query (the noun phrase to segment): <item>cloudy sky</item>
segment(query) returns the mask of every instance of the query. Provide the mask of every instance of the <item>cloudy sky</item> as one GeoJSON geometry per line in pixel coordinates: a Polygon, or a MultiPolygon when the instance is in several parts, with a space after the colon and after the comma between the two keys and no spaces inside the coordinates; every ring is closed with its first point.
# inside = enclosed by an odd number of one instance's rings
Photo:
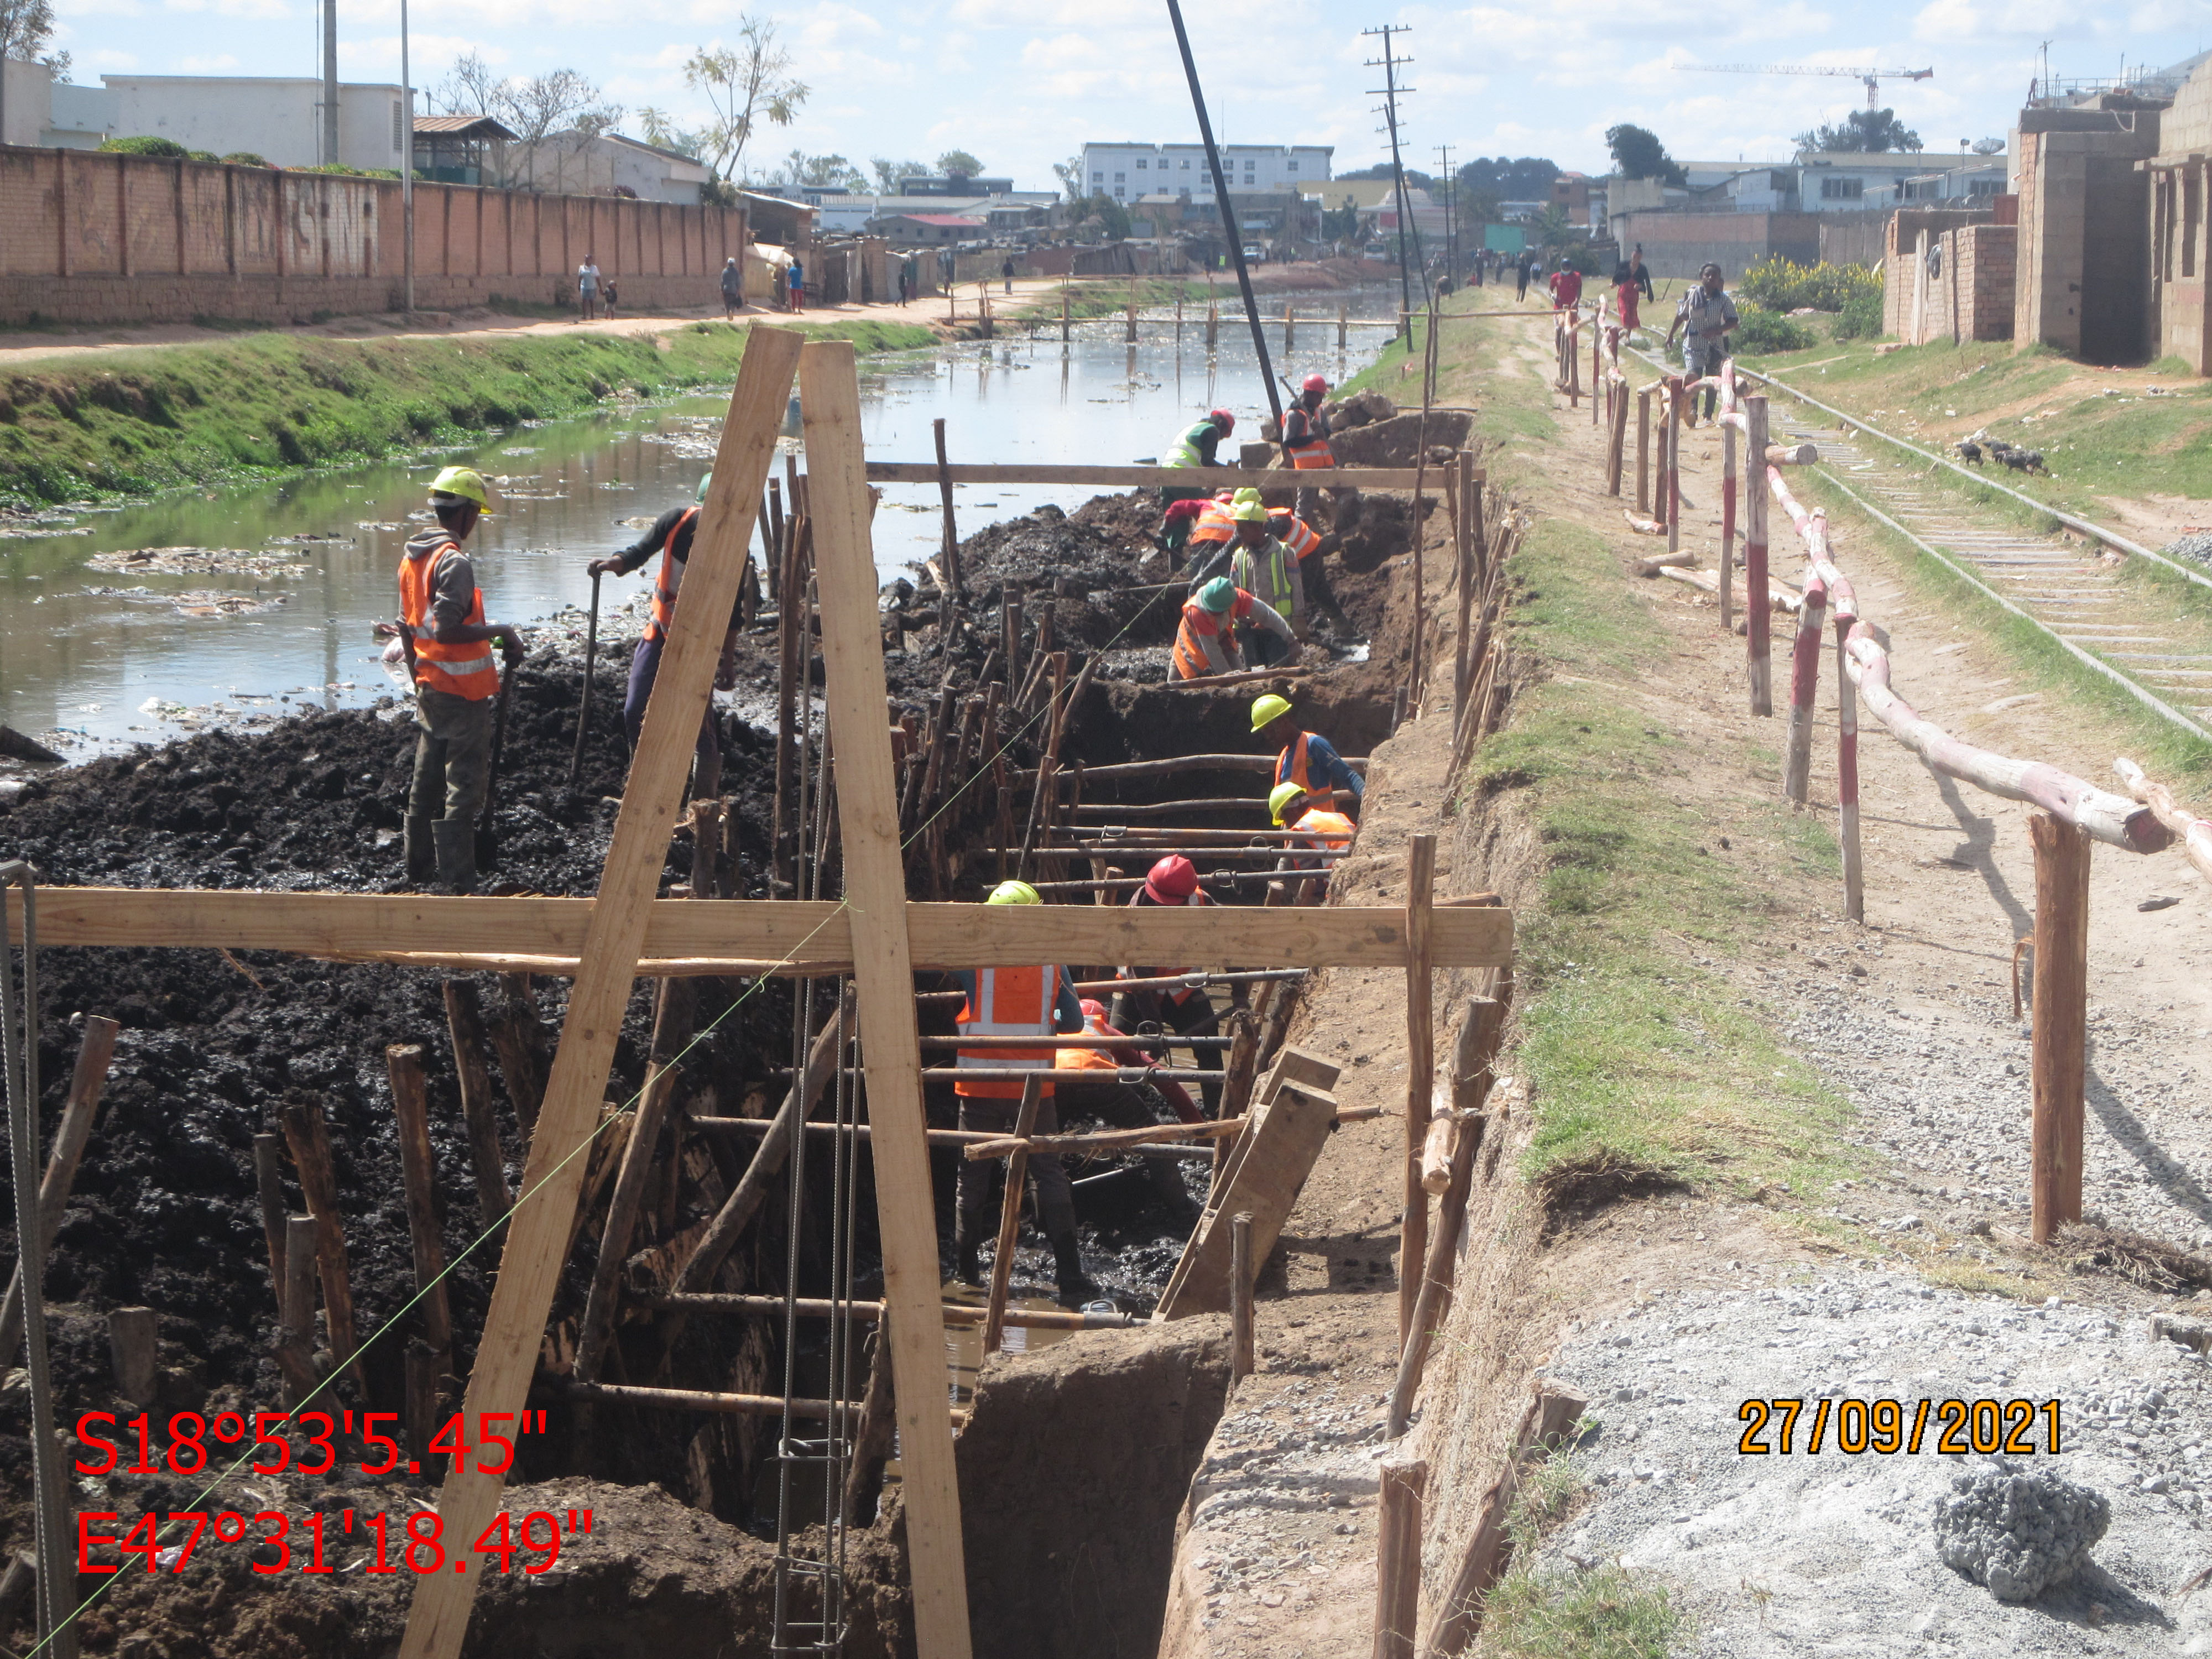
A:
{"type": "MultiPolygon", "coordinates": [[[[2005,132],[2048,42],[2051,72],[2061,77],[2115,76],[2125,64],[2173,63],[2212,44],[2212,0],[1782,0],[1723,9],[1607,0],[1571,5],[1358,6],[1344,0],[1186,0],[1218,136],[1231,142],[1332,143],[1340,171],[1385,158],[1375,109],[1379,42],[1359,32],[1382,21],[1408,25],[1407,163],[1432,167],[1439,143],[1459,155],[1540,155],[1593,173],[1605,168],[1604,129],[1624,119],[1652,127],[1677,156],[1704,160],[1779,158],[1791,134],[1864,103],[1856,80],[1694,73],[1691,64],[1781,64],[1936,70],[1933,81],[1884,86],[1883,98],[1933,150],[2005,132]]],[[[1197,137],[1163,0],[828,0],[774,15],[811,93],[793,126],[766,131],[745,161],[763,171],[791,149],[922,161],[958,146],[1027,188],[1053,188],[1050,167],[1088,139],[1180,141],[1197,137]]],[[[656,105],[681,118],[702,112],[678,70],[693,49],[731,39],[741,9],[721,0],[416,0],[412,11],[415,82],[432,84],[453,56],[473,49],[507,75],[578,68],[629,111],[656,105]]],[[[56,0],[80,82],[107,71],[263,75],[317,74],[315,4],[309,0],[56,0]]],[[[347,80],[397,80],[398,0],[338,0],[341,73],[347,80]]]]}

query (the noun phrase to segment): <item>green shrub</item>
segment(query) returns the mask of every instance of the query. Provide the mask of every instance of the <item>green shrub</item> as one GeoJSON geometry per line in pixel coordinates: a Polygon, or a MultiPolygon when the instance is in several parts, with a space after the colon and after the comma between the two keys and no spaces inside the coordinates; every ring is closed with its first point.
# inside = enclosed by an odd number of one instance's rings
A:
{"type": "Polygon", "coordinates": [[[215,152],[201,149],[195,149],[189,152],[190,160],[213,163],[219,162],[221,158],[215,152]]]}
{"type": "Polygon", "coordinates": [[[1871,294],[1878,305],[1883,282],[1879,269],[1822,262],[1806,267],[1776,254],[1745,272],[1734,288],[1737,298],[1780,313],[1806,307],[1826,312],[1844,312],[1852,299],[1871,294]]]}
{"type": "Polygon", "coordinates": [[[225,154],[219,159],[228,164],[267,167],[272,166],[264,157],[252,152],[238,151],[225,154]]]}
{"type": "Polygon", "coordinates": [[[1845,303],[1833,329],[1834,336],[1838,341],[1880,336],[1884,331],[1882,295],[1878,287],[1874,292],[1852,295],[1845,303]]]}
{"type": "Polygon", "coordinates": [[[1746,304],[1738,307],[1741,324],[1730,338],[1735,350],[1761,354],[1803,350],[1814,344],[1815,337],[1811,330],[1790,319],[1755,305],[1746,304]]]}
{"type": "Polygon", "coordinates": [[[106,140],[98,148],[101,152],[181,159],[189,157],[191,153],[185,146],[173,141],[153,136],[135,136],[106,140]]]}

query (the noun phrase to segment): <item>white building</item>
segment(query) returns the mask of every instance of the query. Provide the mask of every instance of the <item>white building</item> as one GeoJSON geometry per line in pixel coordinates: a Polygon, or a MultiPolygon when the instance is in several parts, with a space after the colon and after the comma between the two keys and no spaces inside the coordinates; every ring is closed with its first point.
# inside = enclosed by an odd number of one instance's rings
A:
{"type": "Polygon", "coordinates": [[[575,194],[626,194],[644,200],[696,205],[703,185],[712,176],[711,169],[698,159],[617,133],[589,134],[569,131],[550,135],[536,145],[517,143],[504,145],[496,167],[498,176],[483,180],[550,193],[575,194]]]}
{"type": "Polygon", "coordinates": [[[216,155],[248,152],[279,167],[307,167],[331,160],[362,169],[397,169],[402,163],[405,112],[398,86],[341,82],[339,91],[339,153],[335,159],[322,155],[323,82],[316,78],[105,75],[100,88],[54,82],[41,66],[11,61],[7,64],[5,142],[52,148],[93,149],[111,137],[158,137],[216,155]]]}
{"type": "MultiPolygon", "coordinates": [[[[1082,182],[1085,195],[1103,194],[1124,203],[1157,193],[1209,200],[1213,195],[1212,179],[1203,144],[1149,144],[1129,142],[1115,143],[1086,143],[1082,150],[1082,182]]],[[[1304,185],[1328,179],[1333,146],[1223,145],[1219,152],[1228,186],[1233,193],[1299,193],[1304,185]]]]}

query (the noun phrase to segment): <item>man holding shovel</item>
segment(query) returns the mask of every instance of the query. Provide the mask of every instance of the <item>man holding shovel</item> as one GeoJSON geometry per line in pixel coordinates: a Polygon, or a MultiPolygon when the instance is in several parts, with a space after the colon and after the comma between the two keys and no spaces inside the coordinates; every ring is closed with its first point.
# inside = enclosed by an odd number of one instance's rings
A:
{"type": "MultiPolygon", "coordinates": [[[[653,585],[651,613],[633,658],[623,712],[627,744],[634,753],[659,661],[672,623],[677,597],[692,546],[712,475],[702,476],[691,506],[671,508],[658,518],[635,544],[610,558],[592,561],[586,568],[595,577],[608,574],[628,575],[640,568],[657,550],[662,555],[653,585]]],[[[720,749],[710,702],[697,739],[692,799],[711,798],[719,792],[720,749]]],[[[714,680],[715,690],[728,691],[736,684],[735,650],[742,617],[733,604],[714,680]]]]}
{"type": "Polygon", "coordinates": [[[378,635],[401,641],[416,690],[418,746],[404,834],[407,878],[418,884],[435,877],[457,892],[473,889],[477,878],[474,820],[489,789],[495,702],[500,683],[489,647],[497,642],[510,671],[525,655],[521,634],[512,625],[486,621],[483,599],[462,546],[489,506],[489,489],[481,474],[471,468],[448,465],[433,480],[428,498],[438,525],[409,538],[398,573],[402,611],[400,623],[376,624],[378,635]]]}

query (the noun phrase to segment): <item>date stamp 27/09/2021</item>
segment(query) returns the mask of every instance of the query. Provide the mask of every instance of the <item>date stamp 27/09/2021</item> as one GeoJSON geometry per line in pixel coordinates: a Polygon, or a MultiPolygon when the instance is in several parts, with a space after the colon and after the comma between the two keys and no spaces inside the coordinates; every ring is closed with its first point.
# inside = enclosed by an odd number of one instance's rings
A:
{"type": "Polygon", "coordinates": [[[1738,1453],[1750,1456],[1816,1455],[1831,1450],[1851,1456],[1868,1455],[2057,1455],[2062,1449],[2062,1402],[2057,1400],[1929,1398],[1911,1401],[1883,1396],[1869,1400],[1798,1397],[1747,1398],[1740,1403],[1736,1419],[1745,1425],[1738,1439],[1738,1453]]]}

